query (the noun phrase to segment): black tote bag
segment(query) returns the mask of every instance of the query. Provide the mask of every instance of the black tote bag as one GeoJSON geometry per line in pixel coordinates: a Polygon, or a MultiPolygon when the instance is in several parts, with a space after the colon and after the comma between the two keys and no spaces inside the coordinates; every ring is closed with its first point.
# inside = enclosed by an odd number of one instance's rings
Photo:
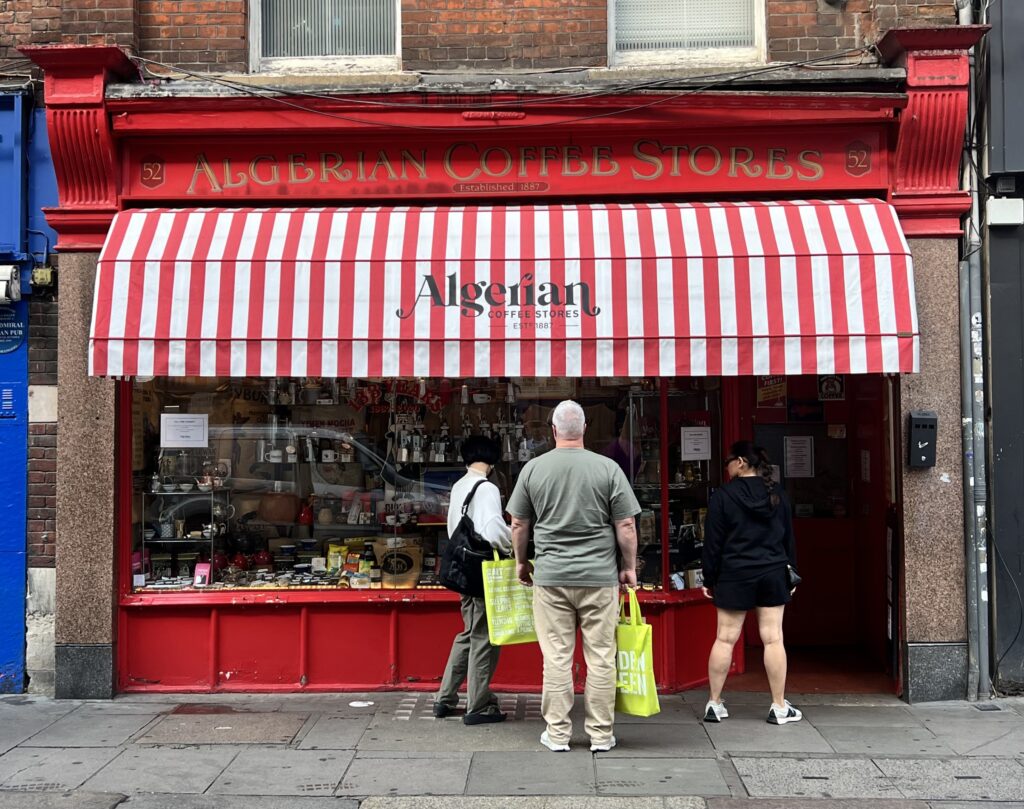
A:
{"type": "Polygon", "coordinates": [[[492,558],[491,546],[477,535],[472,519],[467,515],[468,507],[479,486],[487,481],[481,480],[473,488],[462,506],[462,516],[454,531],[448,539],[442,542],[439,581],[445,587],[458,593],[480,598],[484,597],[482,563],[492,558]]]}

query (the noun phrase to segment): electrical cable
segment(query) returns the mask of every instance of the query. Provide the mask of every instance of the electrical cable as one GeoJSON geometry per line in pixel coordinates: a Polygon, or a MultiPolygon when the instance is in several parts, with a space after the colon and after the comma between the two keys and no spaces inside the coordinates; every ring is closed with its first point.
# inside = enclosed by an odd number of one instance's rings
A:
{"type": "MultiPolygon", "coordinates": [[[[423,131],[449,132],[456,128],[461,132],[471,131],[494,132],[499,128],[493,125],[474,127],[459,126],[455,127],[426,126],[373,121],[311,108],[289,101],[278,95],[270,95],[277,90],[257,88],[223,79],[204,76],[140,57],[134,57],[141,62],[157,64],[193,77],[230,87],[253,97],[269,101],[297,110],[334,119],[370,126],[423,131]]],[[[725,78],[708,82],[700,86],[658,97],[647,103],[616,110],[600,112],[553,122],[542,122],[526,124],[506,124],[499,127],[503,131],[518,129],[533,129],[600,119],[636,112],[670,101],[693,95],[749,77],[791,68],[803,63],[785,63],[742,73],[725,74],[725,78]]],[[[841,54],[868,51],[870,47],[866,46],[807,61],[812,62],[832,59],[841,54]]],[[[578,100],[578,96],[564,94],[550,101],[578,100]]],[[[615,90],[600,91],[602,95],[617,94],[628,91],[619,88],[615,90]]],[[[460,105],[453,108],[467,110],[472,109],[472,105],[460,105]]],[[[678,80],[674,78],[661,80],[657,84],[678,80]]],[[[657,83],[647,83],[643,87],[650,89],[657,83]]],[[[304,97],[300,94],[288,92],[288,96],[304,97]]],[[[395,104],[395,108],[405,108],[406,104],[395,104]]],[[[425,105],[415,104],[416,109],[424,109],[425,105]]],[[[488,110],[495,105],[482,105],[488,110]]],[[[510,102],[522,106],[522,101],[510,102]]],[[[330,100],[339,100],[335,97],[325,97],[330,100]]],[[[439,105],[429,105],[436,109],[439,105]]],[[[583,97],[597,97],[593,95],[583,97]]]]}
{"type": "Polygon", "coordinates": [[[995,668],[997,677],[999,673],[999,667],[1006,656],[1013,648],[1024,630],[1024,597],[1013,576],[1013,572],[1009,567],[999,550],[998,544],[994,542],[992,544],[998,564],[1001,564],[1007,574],[1007,578],[1013,587],[1017,597],[1018,608],[1018,623],[1016,631],[1013,638],[1009,643],[1001,655],[997,658],[995,668]]]}
{"type": "MultiPolygon", "coordinates": [[[[552,97],[517,99],[475,104],[459,104],[433,103],[429,105],[431,109],[492,109],[503,106],[538,106],[546,104],[563,102],[567,99],[578,100],[656,88],[669,83],[679,81],[680,77],[666,77],[645,82],[616,84],[605,88],[562,94],[552,97]]],[[[269,85],[253,85],[224,77],[197,73],[165,63],[143,57],[131,57],[137,62],[157,65],[187,76],[224,85],[242,92],[272,93],[295,98],[312,98],[334,101],[338,100],[337,96],[328,95],[269,85]]],[[[683,77],[690,80],[709,79],[734,80],[796,67],[839,69],[850,67],[850,65],[818,65],[853,53],[864,53],[875,48],[871,46],[863,46],[809,59],[758,68],[751,70],[737,70],[683,77]]],[[[399,109],[408,108],[420,109],[424,106],[422,102],[396,102],[368,99],[352,96],[345,99],[350,103],[399,109]]],[[[151,72],[156,77],[167,78],[151,72]]],[[[861,59],[857,65],[865,63],[861,59]]]]}

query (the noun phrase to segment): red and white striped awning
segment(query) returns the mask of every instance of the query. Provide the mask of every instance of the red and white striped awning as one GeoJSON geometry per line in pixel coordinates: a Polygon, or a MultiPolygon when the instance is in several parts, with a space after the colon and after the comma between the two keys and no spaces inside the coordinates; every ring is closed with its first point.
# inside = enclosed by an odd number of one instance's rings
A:
{"type": "Polygon", "coordinates": [[[918,369],[919,344],[911,256],[893,208],[877,200],[734,203],[275,209],[130,210],[117,214],[99,259],[90,342],[90,374],[111,376],[655,376],[909,372],[918,369]]]}

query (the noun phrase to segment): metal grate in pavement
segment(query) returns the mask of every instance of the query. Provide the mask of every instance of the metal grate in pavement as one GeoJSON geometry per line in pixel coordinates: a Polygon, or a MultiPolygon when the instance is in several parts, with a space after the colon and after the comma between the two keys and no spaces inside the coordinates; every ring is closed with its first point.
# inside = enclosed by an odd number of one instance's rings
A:
{"type": "MultiPolygon", "coordinates": [[[[530,694],[498,694],[499,709],[508,714],[508,720],[536,720],[541,718],[541,696],[530,694]]],[[[399,721],[422,720],[434,720],[433,714],[434,694],[430,693],[410,694],[401,699],[391,719],[399,721]]],[[[465,711],[465,699],[461,697],[455,717],[461,718],[465,711]]]]}

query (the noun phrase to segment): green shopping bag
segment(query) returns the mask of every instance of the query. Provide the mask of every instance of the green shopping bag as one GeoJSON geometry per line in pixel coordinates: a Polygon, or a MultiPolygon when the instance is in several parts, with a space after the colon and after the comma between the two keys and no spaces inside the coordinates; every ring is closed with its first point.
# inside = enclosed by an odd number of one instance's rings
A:
{"type": "Polygon", "coordinates": [[[620,619],[616,630],[617,662],[616,711],[633,716],[646,717],[659,713],[660,709],[653,668],[652,629],[642,618],[635,589],[629,589],[629,617],[625,613],[625,597],[620,598],[620,619]]]}
{"type": "Polygon", "coordinates": [[[537,642],[537,637],[534,625],[532,590],[518,582],[515,559],[501,559],[494,550],[494,560],[482,562],[484,596],[490,643],[498,646],[537,642]]]}

